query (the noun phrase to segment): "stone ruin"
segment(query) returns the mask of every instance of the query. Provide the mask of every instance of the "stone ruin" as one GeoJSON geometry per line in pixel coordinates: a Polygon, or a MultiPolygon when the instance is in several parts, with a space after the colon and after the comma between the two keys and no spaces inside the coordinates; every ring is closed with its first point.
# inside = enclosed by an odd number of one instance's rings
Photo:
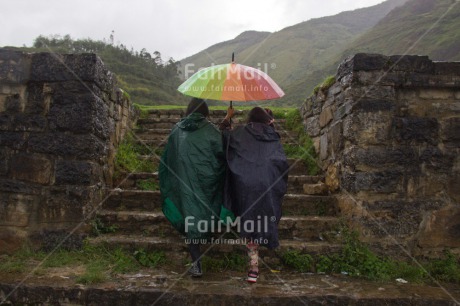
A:
{"type": "MultiPolygon", "coordinates": [[[[361,232],[361,238],[377,249],[388,254],[401,246],[414,255],[438,255],[445,247],[460,251],[460,63],[436,63],[423,56],[386,56],[371,54],[358,54],[341,63],[334,84],[309,98],[301,108],[307,133],[314,139],[329,190],[337,194],[343,218],[361,232]]],[[[56,244],[69,234],[66,244],[81,243],[79,235],[89,232],[88,220],[106,195],[106,187],[111,188],[115,150],[134,120],[132,105],[117,87],[115,78],[104,66],[100,58],[93,54],[65,55],[46,53],[33,54],[0,48],[0,253],[11,252],[27,242],[46,247],[47,243],[56,244]]]]}
{"type": "Polygon", "coordinates": [[[107,70],[99,57],[93,54],[63,55],[48,53],[29,53],[0,49],[0,253],[9,252],[19,248],[26,241],[41,245],[48,243],[55,244],[71,233],[71,239],[66,239],[66,244],[81,243],[78,235],[88,231],[87,219],[91,218],[94,208],[105,197],[105,187],[111,185],[115,149],[131,123],[132,105],[117,87],[115,77],[107,70]]]}
{"type": "Polygon", "coordinates": [[[434,62],[425,56],[386,56],[375,54],[357,54],[340,63],[334,85],[320,91],[306,100],[301,109],[306,131],[313,138],[322,167],[326,174],[326,182],[330,190],[337,191],[342,214],[351,225],[359,230],[362,239],[378,250],[387,254],[401,251],[400,245],[412,255],[438,256],[445,247],[460,252],[460,62],[434,62]]]}

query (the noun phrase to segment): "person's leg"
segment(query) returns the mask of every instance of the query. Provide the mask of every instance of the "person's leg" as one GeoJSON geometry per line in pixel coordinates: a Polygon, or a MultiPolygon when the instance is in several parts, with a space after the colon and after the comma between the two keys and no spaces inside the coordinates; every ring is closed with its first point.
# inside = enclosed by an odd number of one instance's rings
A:
{"type": "Polygon", "coordinates": [[[248,278],[248,282],[256,282],[258,277],[259,268],[258,267],[258,251],[259,245],[252,242],[251,242],[247,244],[247,248],[249,260],[249,266],[248,278]]]}
{"type": "Polygon", "coordinates": [[[191,255],[192,261],[192,265],[189,271],[189,273],[193,276],[197,276],[197,277],[202,275],[201,263],[200,256],[201,258],[200,244],[198,243],[190,243],[189,246],[189,250],[191,255]]]}

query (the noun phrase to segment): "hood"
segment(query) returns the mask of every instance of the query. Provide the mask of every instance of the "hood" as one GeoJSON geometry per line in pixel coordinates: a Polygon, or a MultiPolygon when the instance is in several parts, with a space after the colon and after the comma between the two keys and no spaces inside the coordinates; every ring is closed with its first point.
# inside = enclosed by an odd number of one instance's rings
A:
{"type": "Polygon", "coordinates": [[[280,138],[279,134],[277,133],[273,127],[266,124],[262,123],[251,122],[246,125],[245,128],[255,139],[262,141],[278,141],[280,138]]]}
{"type": "Polygon", "coordinates": [[[187,131],[193,131],[198,129],[207,124],[207,120],[206,119],[202,114],[198,113],[193,113],[188,116],[184,118],[181,119],[176,125],[180,128],[187,131]]]}

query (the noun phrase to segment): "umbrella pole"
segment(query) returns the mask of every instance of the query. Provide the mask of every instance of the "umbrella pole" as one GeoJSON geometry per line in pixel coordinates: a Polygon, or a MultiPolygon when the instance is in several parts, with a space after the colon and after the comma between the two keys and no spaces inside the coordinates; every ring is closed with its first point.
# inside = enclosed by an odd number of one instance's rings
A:
{"type": "MultiPolygon", "coordinates": [[[[233,108],[232,103],[232,101],[230,101],[230,108],[232,109],[233,108]]],[[[232,118],[230,118],[229,123],[230,121],[230,126],[232,123],[232,118]]]]}

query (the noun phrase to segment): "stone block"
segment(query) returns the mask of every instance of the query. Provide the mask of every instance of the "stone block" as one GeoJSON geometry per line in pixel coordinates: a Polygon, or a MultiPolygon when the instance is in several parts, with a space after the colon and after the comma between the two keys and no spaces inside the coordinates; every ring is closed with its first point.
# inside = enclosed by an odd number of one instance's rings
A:
{"type": "Polygon", "coordinates": [[[4,192],[20,194],[40,194],[42,190],[42,186],[34,184],[24,182],[11,179],[0,178],[0,192],[4,192]]]}
{"type": "Polygon", "coordinates": [[[446,119],[445,120],[441,122],[441,138],[443,142],[449,144],[449,147],[454,147],[459,148],[460,146],[460,117],[454,117],[446,119]]]}
{"type": "Polygon", "coordinates": [[[429,170],[433,170],[440,173],[450,173],[454,164],[454,160],[457,153],[449,151],[443,152],[437,147],[429,146],[420,150],[420,162],[424,164],[424,168],[429,170]]]}
{"type": "Polygon", "coordinates": [[[332,151],[333,150],[334,154],[338,155],[343,149],[344,145],[344,141],[342,127],[342,123],[343,122],[339,121],[333,124],[330,128],[328,133],[328,137],[330,141],[331,147],[332,151]]]}
{"type": "Polygon", "coordinates": [[[98,97],[91,94],[87,94],[83,95],[69,95],[64,98],[66,98],[65,103],[56,101],[55,100],[49,112],[49,126],[51,131],[70,131],[76,133],[93,133],[97,135],[102,139],[107,139],[112,131],[109,122],[108,106],[100,99],[98,97]]]}
{"type": "Polygon", "coordinates": [[[386,170],[388,171],[364,172],[347,172],[343,173],[340,180],[343,188],[352,193],[357,193],[361,191],[371,191],[379,193],[393,193],[398,191],[403,178],[403,173],[399,171],[395,170],[386,170]]]}
{"type": "Polygon", "coordinates": [[[0,111],[0,131],[10,131],[11,129],[13,117],[12,115],[7,113],[3,112],[0,111]]]}
{"type": "Polygon", "coordinates": [[[350,57],[349,57],[339,65],[337,75],[338,79],[352,73],[354,71],[363,71],[382,70],[389,61],[389,57],[383,55],[377,54],[358,53],[350,57]]]}
{"type": "Polygon", "coordinates": [[[0,48],[0,83],[6,83],[23,84],[27,82],[30,78],[31,66],[31,55],[23,52],[3,49],[0,48]]]}
{"type": "Polygon", "coordinates": [[[352,146],[343,152],[343,162],[345,166],[349,167],[355,171],[367,171],[371,169],[382,169],[395,168],[412,169],[412,172],[420,163],[416,150],[413,148],[404,146],[393,148],[378,146],[372,146],[364,148],[356,146],[352,146]]]}
{"type": "Polygon", "coordinates": [[[74,81],[93,82],[97,84],[99,88],[105,91],[110,91],[114,85],[114,80],[113,76],[105,67],[101,59],[95,54],[66,54],[66,55],[51,53],[35,53],[32,57],[30,80],[36,82],[59,82],[74,81]]]}
{"type": "Polygon", "coordinates": [[[320,128],[321,128],[325,127],[328,123],[332,121],[333,117],[332,111],[331,107],[327,107],[323,109],[319,117],[319,122],[320,128]]]}
{"type": "Polygon", "coordinates": [[[454,93],[452,90],[448,89],[437,89],[431,88],[433,89],[427,89],[423,88],[419,90],[419,94],[418,95],[420,99],[441,100],[445,100],[454,99],[454,93]]]}
{"type": "Polygon", "coordinates": [[[24,112],[30,114],[34,114],[47,115],[51,102],[51,98],[52,90],[48,84],[38,83],[29,83],[27,88],[28,96],[24,112]]]}
{"type": "Polygon", "coordinates": [[[350,102],[346,103],[348,102],[345,103],[339,107],[337,109],[334,114],[334,120],[339,120],[346,116],[348,114],[349,114],[353,107],[351,103],[350,102]]]}
{"type": "Polygon", "coordinates": [[[397,141],[401,143],[411,144],[412,143],[427,143],[432,145],[436,145],[439,141],[439,124],[436,118],[412,117],[397,117],[392,119],[391,137],[397,141]]]}
{"type": "Polygon", "coordinates": [[[85,214],[85,210],[93,205],[94,195],[94,189],[89,187],[73,186],[65,186],[60,187],[53,187],[48,189],[45,198],[46,200],[44,204],[39,206],[37,212],[37,224],[50,223],[58,223],[65,224],[69,222],[80,222],[84,221],[85,214]]]}
{"type": "Polygon", "coordinates": [[[30,154],[26,154],[22,153],[22,154],[12,156],[9,177],[14,179],[36,183],[46,185],[50,183],[52,175],[53,169],[53,164],[49,159],[34,155],[30,154]]]}
{"type": "Polygon", "coordinates": [[[460,187],[459,189],[460,183],[460,174],[457,169],[457,172],[451,173],[453,174],[449,177],[447,187],[447,191],[450,197],[458,204],[460,203],[460,187]]]}
{"type": "Polygon", "coordinates": [[[83,186],[95,184],[99,181],[101,177],[101,173],[100,166],[94,163],[85,161],[65,160],[56,160],[55,181],[55,185],[78,185],[83,186]]]}
{"type": "Polygon", "coordinates": [[[313,184],[304,184],[303,187],[303,193],[309,195],[323,195],[327,193],[327,186],[323,183],[319,182],[321,183],[313,184]]]}
{"type": "Polygon", "coordinates": [[[460,207],[456,206],[457,207],[446,207],[437,211],[432,212],[425,217],[421,226],[422,228],[418,236],[419,236],[417,243],[421,248],[431,248],[436,247],[451,248],[460,247],[460,207]]]}
{"type": "Polygon", "coordinates": [[[27,139],[27,134],[23,132],[1,132],[0,135],[0,147],[8,147],[15,150],[23,150],[25,146],[27,139]]]}
{"type": "Polygon", "coordinates": [[[395,101],[391,100],[375,99],[361,98],[363,99],[359,99],[353,107],[353,111],[372,112],[389,111],[393,111],[395,108],[395,101]]]}
{"type": "Polygon", "coordinates": [[[11,126],[11,130],[18,131],[37,131],[35,132],[44,131],[47,127],[47,121],[45,117],[41,115],[31,114],[19,113],[14,116],[12,122],[11,126]]]}
{"type": "Polygon", "coordinates": [[[343,136],[354,143],[370,145],[386,143],[390,140],[392,114],[389,112],[373,112],[369,113],[359,112],[357,113],[352,113],[344,118],[343,119],[343,136]]]}
{"type": "Polygon", "coordinates": [[[328,97],[332,97],[340,93],[342,90],[340,83],[338,83],[336,82],[335,84],[331,86],[328,90],[328,97]]]}
{"type": "Polygon", "coordinates": [[[428,56],[408,55],[394,55],[389,57],[389,62],[387,63],[391,68],[392,72],[393,71],[414,72],[418,73],[433,74],[435,71],[435,64],[430,60],[428,56]]]}
{"type": "Polygon", "coordinates": [[[37,206],[40,200],[40,196],[17,194],[1,194],[0,207],[0,224],[3,226],[10,226],[25,227],[30,225],[30,218],[34,213],[37,206]]]}
{"type": "Polygon", "coordinates": [[[460,74],[460,62],[435,62],[434,65],[434,74],[439,75],[446,75],[459,76],[460,74]]]}
{"type": "Polygon", "coordinates": [[[322,134],[320,138],[320,158],[321,160],[325,160],[328,156],[328,139],[327,134],[322,134]]]}
{"type": "Polygon", "coordinates": [[[79,159],[87,159],[98,160],[102,157],[107,155],[108,149],[105,143],[103,142],[94,135],[77,135],[54,132],[56,133],[38,134],[31,134],[28,143],[28,150],[32,152],[51,154],[61,157],[67,157],[79,159]]]}
{"type": "Polygon", "coordinates": [[[305,130],[310,137],[313,137],[318,136],[321,130],[319,124],[319,116],[314,116],[304,120],[304,124],[305,130]]]}

